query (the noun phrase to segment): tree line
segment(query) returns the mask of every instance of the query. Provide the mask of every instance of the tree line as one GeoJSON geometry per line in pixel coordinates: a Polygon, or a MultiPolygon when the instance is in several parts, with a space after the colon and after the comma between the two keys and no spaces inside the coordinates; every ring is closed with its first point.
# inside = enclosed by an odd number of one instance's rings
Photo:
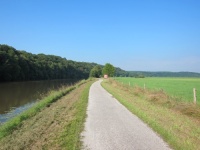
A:
{"type": "Polygon", "coordinates": [[[63,79],[77,79],[88,78],[89,76],[94,77],[100,77],[104,74],[108,74],[109,76],[122,77],[137,77],[141,78],[146,77],[200,77],[200,73],[186,72],[156,72],[134,71],[127,71],[120,69],[122,68],[115,67],[110,64],[106,64],[105,66],[96,64],[97,63],[78,62],[66,59],[58,56],[41,54],[34,54],[19,50],[7,45],[0,45],[0,82],[13,81],[19,81],[40,80],[63,79]],[[108,72],[109,69],[112,72],[108,72]]]}
{"type": "Polygon", "coordinates": [[[200,77],[200,73],[190,72],[166,72],[168,71],[164,72],[165,71],[161,72],[157,72],[141,71],[127,71],[127,74],[126,75],[130,77],[200,77]]]}
{"type": "Polygon", "coordinates": [[[115,71],[116,69],[112,64],[108,63],[106,63],[105,66],[96,65],[96,66],[91,69],[90,73],[90,77],[94,77],[99,78],[103,76],[104,75],[108,75],[109,77],[113,77],[115,75],[115,71]]]}
{"type": "Polygon", "coordinates": [[[6,45],[1,45],[0,43],[0,80],[1,82],[6,81],[18,81],[39,80],[61,79],[72,79],[76,78],[77,79],[88,78],[90,73],[90,71],[93,67],[97,65],[95,63],[77,62],[70,60],[65,59],[67,58],[62,58],[58,56],[41,54],[35,54],[29,53],[25,51],[16,50],[16,49],[10,46],[6,45]]]}

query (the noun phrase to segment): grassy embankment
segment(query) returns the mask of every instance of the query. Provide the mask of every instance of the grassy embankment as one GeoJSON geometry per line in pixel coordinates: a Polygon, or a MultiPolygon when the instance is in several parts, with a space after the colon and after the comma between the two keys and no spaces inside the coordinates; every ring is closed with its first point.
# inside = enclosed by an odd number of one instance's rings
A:
{"type": "Polygon", "coordinates": [[[191,150],[195,149],[196,150],[200,149],[199,144],[200,146],[200,107],[195,105],[191,103],[177,101],[172,97],[168,95],[161,90],[159,91],[155,91],[141,88],[137,86],[133,87],[129,86],[130,85],[123,84],[112,79],[108,79],[110,80],[105,80],[102,84],[104,88],[108,91],[126,107],[133,113],[143,120],[145,122],[155,131],[162,136],[165,141],[173,148],[179,150],[191,150]]]}
{"type": "Polygon", "coordinates": [[[14,118],[6,123],[0,127],[0,149],[71,149],[80,149],[81,144],[80,139],[80,134],[83,128],[83,124],[86,116],[86,110],[88,99],[89,89],[91,85],[94,81],[87,80],[80,83],[70,87],[64,88],[58,91],[54,91],[50,93],[50,95],[34,105],[34,106],[20,115],[14,118]]]}

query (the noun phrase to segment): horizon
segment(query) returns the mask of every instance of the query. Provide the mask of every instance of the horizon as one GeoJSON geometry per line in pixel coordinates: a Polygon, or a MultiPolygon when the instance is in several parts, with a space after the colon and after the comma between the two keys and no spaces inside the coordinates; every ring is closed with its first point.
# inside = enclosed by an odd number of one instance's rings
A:
{"type": "Polygon", "coordinates": [[[28,1],[23,0],[19,1],[0,1],[2,7],[0,16],[3,20],[0,26],[0,40],[1,44],[6,44],[13,47],[18,50],[24,50],[31,53],[36,54],[42,53],[46,55],[53,55],[63,57],[69,60],[81,62],[92,62],[103,65],[109,63],[126,71],[143,70],[150,72],[175,72],[191,72],[200,73],[200,11],[200,1],[193,0],[189,1],[183,0],[171,1],[161,1],[157,0],[152,2],[146,0],[142,1],[110,1],[95,1],[88,0],[84,1],[68,2],[61,0],[60,2],[43,0],[45,1],[33,0],[28,1]]]}
{"type": "MultiPolygon", "coordinates": [[[[114,66],[115,68],[119,68],[125,71],[129,72],[133,71],[134,72],[162,72],[177,73],[199,73],[200,75],[200,72],[196,72],[186,71],[169,71],[165,70],[164,72],[164,70],[158,71],[154,71],[140,70],[126,70],[117,66],[114,66]]],[[[69,59],[66,58],[61,56],[55,55],[52,56],[57,56],[63,58],[67,60],[78,62],[89,63],[95,63],[95,64],[104,66],[106,64],[99,64],[95,62],[89,62],[81,61],[77,61],[69,59]]],[[[36,55],[42,54],[47,55],[52,55],[50,54],[40,53],[36,54],[29,52],[25,50],[19,50],[12,46],[10,47],[12,47],[19,51],[24,51],[28,53],[30,53],[36,55]]],[[[1,44],[4,45],[8,45],[6,44],[1,44]]],[[[8,46],[10,46],[9,44],[8,46]]],[[[107,63],[109,63],[108,61],[107,63]]]]}

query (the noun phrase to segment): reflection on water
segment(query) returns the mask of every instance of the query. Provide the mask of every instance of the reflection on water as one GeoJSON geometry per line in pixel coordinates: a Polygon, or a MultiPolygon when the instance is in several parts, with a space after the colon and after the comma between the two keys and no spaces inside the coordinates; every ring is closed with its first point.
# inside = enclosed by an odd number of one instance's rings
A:
{"type": "Polygon", "coordinates": [[[26,104],[22,106],[15,108],[14,108],[8,112],[4,114],[0,114],[0,126],[2,122],[3,123],[7,121],[7,120],[12,118],[24,111],[31,107],[36,103],[32,102],[27,104],[26,104]]]}
{"type": "Polygon", "coordinates": [[[41,98],[41,95],[45,94],[50,90],[58,89],[60,87],[64,85],[68,85],[73,84],[78,80],[50,80],[46,81],[36,81],[22,82],[4,83],[0,83],[0,123],[3,115],[4,117],[10,113],[10,110],[13,110],[14,112],[13,108],[17,108],[22,106],[26,106],[26,104],[31,104],[37,100],[41,98]]]}

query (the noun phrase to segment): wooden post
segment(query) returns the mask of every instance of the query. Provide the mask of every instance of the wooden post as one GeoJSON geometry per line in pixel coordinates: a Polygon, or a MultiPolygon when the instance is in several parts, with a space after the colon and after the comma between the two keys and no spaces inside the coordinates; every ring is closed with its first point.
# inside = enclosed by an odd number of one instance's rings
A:
{"type": "Polygon", "coordinates": [[[193,92],[194,100],[194,104],[196,104],[196,90],[197,89],[193,88],[193,92]]]}

